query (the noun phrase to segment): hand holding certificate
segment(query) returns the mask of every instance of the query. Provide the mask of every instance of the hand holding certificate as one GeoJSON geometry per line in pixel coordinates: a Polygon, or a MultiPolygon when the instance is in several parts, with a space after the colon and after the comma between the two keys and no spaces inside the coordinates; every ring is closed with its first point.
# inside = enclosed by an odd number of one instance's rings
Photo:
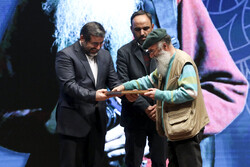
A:
{"type": "Polygon", "coordinates": [[[148,91],[150,90],[125,90],[125,89],[124,85],[122,85],[115,87],[112,91],[108,92],[106,92],[106,96],[112,97],[115,96],[121,97],[121,96],[125,95],[127,99],[131,102],[133,102],[138,98],[139,94],[144,95],[144,93],[150,92],[148,91]]]}

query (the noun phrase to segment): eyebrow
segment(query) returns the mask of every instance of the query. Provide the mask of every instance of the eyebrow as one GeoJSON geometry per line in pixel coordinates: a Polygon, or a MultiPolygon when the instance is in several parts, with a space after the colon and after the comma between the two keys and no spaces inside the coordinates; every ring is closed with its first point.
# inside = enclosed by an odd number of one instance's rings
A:
{"type": "Polygon", "coordinates": [[[134,30],[136,31],[140,31],[142,29],[145,31],[149,29],[151,27],[148,26],[144,26],[146,27],[138,28],[140,27],[135,27],[134,30]]]}
{"type": "Polygon", "coordinates": [[[96,45],[100,44],[103,44],[105,42],[103,41],[101,42],[90,42],[93,44],[98,44],[96,45]]]}

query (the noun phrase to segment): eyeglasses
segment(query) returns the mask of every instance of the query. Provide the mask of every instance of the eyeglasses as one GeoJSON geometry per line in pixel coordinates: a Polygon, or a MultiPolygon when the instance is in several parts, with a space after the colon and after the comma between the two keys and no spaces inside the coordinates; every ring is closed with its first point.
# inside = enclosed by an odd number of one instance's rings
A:
{"type": "Polygon", "coordinates": [[[158,51],[162,50],[156,47],[155,49],[150,49],[145,51],[150,55],[154,55],[155,57],[157,51],[158,53],[158,51]]]}
{"type": "Polygon", "coordinates": [[[149,30],[150,28],[151,27],[147,26],[142,28],[136,27],[135,26],[134,31],[138,32],[142,30],[143,29],[145,31],[149,30]]]}
{"type": "Polygon", "coordinates": [[[155,53],[158,49],[157,48],[155,49],[146,50],[147,53],[150,54],[155,53]]]}

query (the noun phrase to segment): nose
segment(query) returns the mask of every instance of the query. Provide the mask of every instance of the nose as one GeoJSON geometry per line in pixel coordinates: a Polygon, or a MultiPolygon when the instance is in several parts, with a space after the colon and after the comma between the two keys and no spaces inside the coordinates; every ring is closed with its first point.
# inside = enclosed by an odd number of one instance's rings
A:
{"type": "Polygon", "coordinates": [[[104,43],[99,43],[95,45],[95,48],[99,50],[100,50],[103,44],[104,43]]]}
{"type": "Polygon", "coordinates": [[[96,49],[100,50],[100,49],[102,45],[100,44],[99,43],[96,47],[96,49]]]}
{"type": "Polygon", "coordinates": [[[142,28],[140,31],[140,34],[141,36],[145,34],[145,32],[142,28]]]}

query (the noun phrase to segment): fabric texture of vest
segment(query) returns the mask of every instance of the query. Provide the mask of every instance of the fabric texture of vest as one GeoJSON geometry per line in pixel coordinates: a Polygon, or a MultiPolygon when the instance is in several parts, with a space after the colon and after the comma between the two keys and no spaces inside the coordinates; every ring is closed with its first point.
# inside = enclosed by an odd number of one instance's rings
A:
{"type": "MultiPolygon", "coordinates": [[[[174,90],[179,87],[178,80],[181,74],[183,68],[186,63],[191,63],[195,69],[197,81],[198,90],[197,91],[197,95],[196,99],[180,104],[166,103],[165,101],[162,106],[162,101],[157,101],[156,125],[157,130],[160,135],[166,135],[170,141],[175,141],[182,140],[194,137],[205,125],[209,123],[209,118],[205,106],[203,97],[197,68],[194,62],[190,56],[186,53],[176,48],[176,53],[170,73],[167,85],[165,90],[174,90]],[[162,124],[162,116],[163,118],[163,124],[162,124]],[[163,106],[163,111],[161,110],[163,106]]],[[[159,76],[158,85],[158,89],[163,90],[165,84],[162,80],[162,76],[159,76]]]]}

